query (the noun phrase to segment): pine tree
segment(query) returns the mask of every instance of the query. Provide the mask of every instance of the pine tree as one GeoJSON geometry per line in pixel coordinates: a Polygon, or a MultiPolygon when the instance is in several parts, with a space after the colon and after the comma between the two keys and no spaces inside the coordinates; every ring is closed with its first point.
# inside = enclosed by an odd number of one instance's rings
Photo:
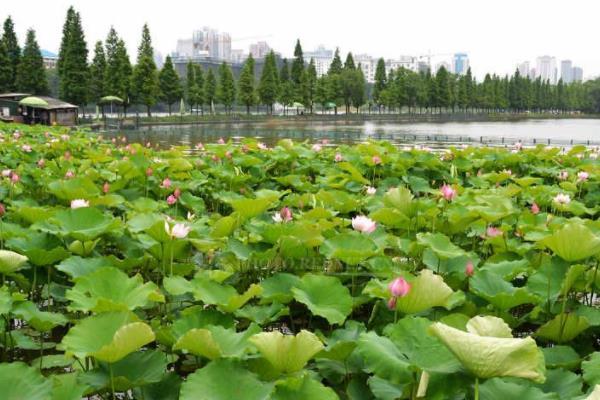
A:
{"type": "Polygon", "coordinates": [[[294,93],[294,100],[300,102],[303,98],[302,90],[303,91],[302,85],[302,81],[304,70],[304,61],[302,48],[299,39],[298,39],[295,46],[294,53],[294,59],[291,65],[291,72],[290,77],[292,82],[294,93]]]}
{"type": "Polygon", "coordinates": [[[17,90],[16,79],[17,81],[17,74],[20,63],[21,51],[16,35],[13,22],[10,16],[6,18],[3,27],[3,34],[1,40],[6,48],[8,55],[10,67],[10,83],[7,89],[9,91],[13,91],[17,90]]]}
{"type": "Polygon", "coordinates": [[[216,98],[216,85],[217,87],[215,76],[212,69],[209,69],[206,78],[205,82],[204,91],[206,103],[209,107],[211,113],[215,112],[214,111],[214,105],[216,98]]]}
{"type": "Polygon", "coordinates": [[[374,78],[375,82],[373,88],[373,95],[372,93],[373,100],[377,106],[380,113],[382,103],[381,98],[381,94],[386,87],[387,83],[386,71],[385,66],[385,61],[382,57],[377,61],[376,69],[374,78]]]}
{"type": "Polygon", "coordinates": [[[334,54],[334,57],[331,63],[328,71],[328,75],[335,74],[339,74],[341,73],[343,68],[341,60],[339,53],[339,49],[337,47],[336,50],[334,54]]]}
{"type": "Polygon", "coordinates": [[[151,117],[151,107],[156,104],[160,93],[157,70],[154,60],[153,49],[148,24],[144,24],[142,32],[142,39],[138,51],[137,63],[133,69],[132,82],[132,92],[135,103],[145,105],[147,110],[147,115],[151,117]]]}
{"type": "Polygon", "coordinates": [[[307,68],[304,70],[302,80],[302,103],[309,109],[311,114],[313,113],[313,106],[315,102],[315,96],[317,81],[317,73],[314,61],[315,60],[311,58],[310,62],[307,68]]]}
{"type": "Polygon", "coordinates": [[[354,76],[352,94],[351,98],[352,104],[356,109],[357,114],[360,108],[365,102],[365,86],[366,84],[363,72],[359,64],[359,68],[353,71],[354,76]]]}
{"type": "Polygon", "coordinates": [[[128,102],[131,74],[131,65],[123,42],[118,36],[116,31],[111,26],[105,44],[106,70],[104,84],[104,95],[116,96],[128,102]]]}
{"type": "Polygon", "coordinates": [[[195,88],[196,86],[195,98],[196,102],[195,104],[201,108],[203,115],[204,113],[204,109],[202,106],[205,102],[205,83],[203,71],[201,66],[197,64],[194,64],[195,88]]]}
{"type": "Polygon", "coordinates": [[[218,73],[217,97],[219,102],[224,105],[227,114],[231,113],[232,107],[236,97],[236,92],[235,83],[232,71],[230,66],[224,61],[219,68],[218,73]]]}
{"type": "Polygon", "coordinates": [[[17,79],[17,89],[22,92],[38,95],[44,95],[48,94],[49,90],[44,68],[42,55],[33,29],[29,29],[27,33],[25,45],[18,70],[17,79]]]}
{"type": "Polygon", "coordinates": [[[353,70],[356,68],[352,53],[350,51],[347,55],[344,65],[344,69],[349,70],[353,70]]]}
{"type": "Polygon", "coordinates": [[[286,108],[292,105],[294,100],[294,88],[293,83],[290,78],[289,67],[288,61],[284,57],[282,66],[279,75],[279,100],[282,104],[284,108],[284,115],[286,112],[286,108]]]}
{"type": "Polygon", "coordinates": [[[171,115],[172,107],[173,103],[182,98],[183,92],[177,73],[175,70],[170,56],[167,57],[159,75],[160,99],[167,103],[169,115],[171,115]]]}
{"type": "Polygon", "coordinates": [[[63,36],[59,53],[59,57],[57,66],[59,78],[59,96],[65,100],[74,104],[84,106],[87,102],[89,95],[89,71],[87,62],[88,52],[79,13],[75,11],[73,7],[69,7],[67,17],[63,29],[63,36]]]}
{"type": "Polygon", "coordinates": [[[93,60],[90,66],[90,100],[96,103],[105,95],[105,85],[107,65],[102,41],[96,41],[93,60]]]}
{"type": "Polygon", "coordinates": [[[250,107],[256,103],[256,93],[255,86],[254,67],[255,63],[251,53],[245,62],[238,81],[238,88],[239,98],[240,102],[246,106],[247,114],[250,114],[250,107]]]}
{"type": "Polygon", "coordinates": [[[190,111],[195,108],[197,109],[200,102],[198,99],[198,86],[196,80],[196,69],[194,64],[190,60],[186,66],[185,94],[186,100],[190,107],[190,111]]]}
{"type": "Polygon", "coordinates": [[[7,92],[11,91],[12,86],[14,82],[12,80],[12,69],[10,57],[6,46],[4,42],[0,40],[0,92],[7,92]]]}
{"type": "Polygon", "coordinates": [[[274,52],[272,50],[265,58],[265,62],[261,76],[258,91],[261,102],[268,107],[268,112],[272,114],[274,104],[278,96],[279,80],[274,52]]]}

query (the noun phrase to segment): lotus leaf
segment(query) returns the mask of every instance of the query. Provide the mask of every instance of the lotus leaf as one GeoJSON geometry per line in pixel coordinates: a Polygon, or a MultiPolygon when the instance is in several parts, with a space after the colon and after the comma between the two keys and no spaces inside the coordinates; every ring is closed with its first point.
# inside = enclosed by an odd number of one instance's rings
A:
{"type": "Polygon", "coordinates": [[[551,249],[556,254],[565,260],[570,262],[574,262],[588,258],[597,254],[600,252],[600,238],[596,235],[587,227],[581,223],[572,222],[567,224],[563,227],[545,239],[541,240],[541,244],[551,249]]]}
{"type": "Polygon", "coordinates": [[[252,324],[247,330],[239,333],[232,329],[225,328],[221,326],[208,326],[205,328],[195,328],[190,330],[178,339],[172,350],[185,350],[195,355],[205,357],[212,360],[225,357],[230,357],[239,358],[244,354],[250,345],[247,340],[257,333],[261,331],[260,326],[252,324]]]}
{"type": "Polygon", "coordinates": [[[0,387],[2,391],[2,399],[9,400],[52,400],[52,382],[41,375],[38,369],[28,366],[21,362],[15,362],[11,363],[0,363],[0,387]]]}
{"type": "Polygon", "coordinates": [[[342,324],[353,309],[353,301],[349,291],[338,279],[334,277],[312,274],[306,274],[301,279],[300,283],[292,289],[294,297],[297,301],[306,305],[313,314],[325,318],[331,324],[342,324]]]}
{"type": "Polygon", "coordinates": [[[305,366],[307,362],[323,349],[323,345],[316,335],[303,329],[301,332],[294,336],[286,335],[276,331],[259,333],[251,337],[249,341],[255,345],[261,354],[278,373],[291,373],[299,371],[305,366]]]}

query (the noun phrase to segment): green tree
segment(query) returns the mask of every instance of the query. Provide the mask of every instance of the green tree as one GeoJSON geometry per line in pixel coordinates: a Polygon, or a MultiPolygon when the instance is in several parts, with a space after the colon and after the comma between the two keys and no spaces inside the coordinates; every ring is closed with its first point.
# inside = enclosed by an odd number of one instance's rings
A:
{"type": "Polygon", "coordinates": [[[216,86],[217,88],[216,79],[214,73],[212,69],[208,69],[207,75],[205,81],[204,91],[206,103],[209,107],[211,113],[214,113],[214,104],[216,100],[216,86]]]}
{"type": "Polygon", "coordinates": [[[256,100],[255,79],[254,70],[255,62],[251,53],[246,60],[242,69],[238,83],[238,88],[239,98],[240,102],[246,106],[247,114],[250,114],[250,107],[256,104],[256,100]]]}
{"type": "Polygon", "coordinates": [[[335,74],[339,74],[341,73],[343,68],[341,60],[339,53],[339,49],[337,47],[336,50],[334,54],[334,57],[329,67],[327,74],[330,75],[335,74]]]}
{"type": "Polygon", "coordinates": [[[142,30],[142,37],[140,45],[138,49],[137,63],[133,69],[132,80],[132,93],[135,103],[145,105],[147,111],[147,115],[151,117],[151,107],[156,104],[160,93],[158,78],[157,69],[153,56],[153,50],[150,33],[146,23],[142,30]]]}
{"type": "Polygon", "coordinates": [[[365,92],[365,86],[366,84],[363,72],[360,66],[353,72],[354,76],[353,83],[352,94],[351,98],[352,104],[355,108],[357,113],[358,113],[361,106],[365,104],[366,99],[365,92]]]}
{"type": "Polygon", "coordinates": [[[7,92],[11,91],[12,86],[14,82],[12,80],[12,68],[8,51],[6,46],[4,42],[0,40],[0,92],[7,92]]]}
{"type": "Polygon", "coordinates": [[[39,46],[37,42],[34,29],[28,29],[25,44],[21,58],[17,76],[17,89],[22,92],[40,95],[44,95],[48,94],[49,90],[44,67],[43,60],[39,46]]]}
{"type": "Polygon", "coordinates": [[[344,69],[349,70],[353,70],[356,68],[352,53],[350,52],[349,52],[344,63],[344,69]]]}
{"type": "Polygon", "coordinates": [[[88,51],[81,22],[80,14],[70,7],[67,12],[67,16],[63,29],[63,33],[57,66],[59,78],[59,97],[71,103],[83,106],[87,103],[90,89],[89,80],[89,68],[87,63],[88,51]]]}
{"type": "Polygon", "coordinates": [[[302,48],[299,39],[298,39],[295,46],[294,53],[294,59],[291,65],[291,70],[290,77],[294,88],[296,101],[302,101],[303,96],[302,95],[302,80],[304,69],[304,61],[302,48]]]}
{"type": "Polygon", "coordinates": [[[294,101],[294,88],[293,83],[290,78],[288,60],[284,58],[282,66],[280,71],[279,78],[279,83],[280,87],[279,94],[279,100],[284,108],[284,114],[286,114],[287,107],[292,105],[294,101]]]}
{"type": "Polygon", "coordinates": [[[326,106],[326,104],[330,101],[329,96],[329,88],[330,86],[328,82],[328,75],[323,75],[317,79],[315,90],[315,102],[321,105],[322,111],[326,106]]]}
{"type": "Polygon", "coordinates": [[[195,108],[198,110],[199,106],[202,105],[203,101],[201,90],[203,90],[203,77],[201,76],[199,81],[196,75],[198,72],[202,76],[202,71],[200,67],[189,61],[186,66],[185,94],[186,100],[190,107],[190,111],[195,108]]]}
{"type": "Polygon", "coordinates": [[[381,113],[381,107],[382,103],[381,94],[387,85],[387,79],[385,65],[385,61],[382,57],[377,62],[374,79],[373,93],[372,96],[374,101],[378,108],[379,113],[381,113]]]}
{"type": "Polygon", "coordinates": [[[159,74],[160,99],[166,103],[168,107],[168,112],[171,116],[172,108],[172,104],[183,97],[183,92],[177,72],[175,70],[170,56],[167,56],[164,64],[159,74]]]}
{"type": "Polygon", "coordinates": [[[18,42],[14,28],[14,23],[9,15],[4,22],[3,27],[3,34],[1,40],[0,40],[4,45],[8,54],[10,69],[10,83],[8,89],[6,90],[13,91],[17,90],[17,84],[16,86],[18,67],[19,69],[21,54],[21,49],[18,42]]]}
{"type": "Polygon", "coordinates": [[[440,108],[440,113],[443,106],[445,108],[449,107],[451,100],[450,84],[449,79],[449,74],[445,67],[441,66],[438,70],[435,77],[436,84],[437,90],[437,94],[434,105],[440,108]]]}
{"type": "Polygon", "coordinates": [[[116,96],[123,99],[125,111],[130,102],[132,66],[126,48],[124,41],[120,38],[115,30],[112,26],[105,42],[106,70],[104,85],[104,95],[116,96]]]}
{"type": "Polygon", "coordinates": [[[92,101],[97,103],[105,94],[105,87],[107,64],[102,41],[97,41],[94,50],[94,55],[90,69],[90,98],[92,101]]]}
{"type": "Polygon", "coordinates": [[[195,93],[195,104],[200,107],[203,115],[204,113],[204,109],[202,106],[205,102],[205,83],[204,74],[202,68],[199,64],[194,64],[194,72],[196,92],[195,93]]]}
{"type": "Polygon", "coordinates": [[[219,102],[224,105],[226,113],[231,113],[233,104],[234,104],[236,96],[236,91],[235,82],[231,68],[225,61],[220,66],[218,71],[218,75],[217,96],[219,102]]]}
{"type": "Polygon", "coordinates": [[[261,103],[266,105],[268,109],[268,113],[272,114],[273,110],[273,105],[278,98],[279,80],[275,56],[274,52],[270,51],[268,55],[266,56],[259,84],[258,91],[261,103]]]}
{"type": "Polygon", "coordinates": [[[311,57],[308,67],[303,71],[302,84],[302,102],[304,106],[308,108],[311,114],[313,113],[313,106],[315,102],[316,89],[317,83],[317,73],[314,61],[311,57]]]}

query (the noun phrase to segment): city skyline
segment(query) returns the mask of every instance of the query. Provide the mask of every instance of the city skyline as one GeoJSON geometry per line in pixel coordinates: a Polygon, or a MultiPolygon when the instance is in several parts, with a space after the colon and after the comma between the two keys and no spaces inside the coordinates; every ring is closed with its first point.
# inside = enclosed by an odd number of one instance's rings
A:
{"type": "MultiPolygon", "coordinates": [[[[366,54],[391,60],[405,54],[414,55],[464,52],[468,53],[474,74],[481,80],[486,73],[511,74],[519,62],[543,54],[553,54],[558,60],[571,59],[584,69],[586,79],[600,74],[600,60],[585,49],[593,47],[593,7],[580,0],[574,0],[570,9],[556,10],[558,2],[532,2],[507,1],[498,6],[493,18],[484,18],[485,10],[472,6],[468,0],[458,0],[451,5],[438,1],[426,6],[417,4],[401,4],[363,9],[358,2],[346,1],[343,8],[337,4],[308,1],[305,6],[294,10],[293,18],[289,15],[290,10],[279,7],[272,1],[264,1],[259,5],[234,1],[199,5],[175,0],[167,8],[155,3],[141,5],[108,0],[100,4],[90,2],[57,0],[51,3],[34,0],[28,3],[13,2],[3,6],[4,15],[12,15],[19,38],[23,43],[25,31],[32,26],[37,31],[41,47],[54,52],[58,50],[63,22],[67,7],[72,4],[81,13],[89,49],[96,40],[104,40],[112,24],[125,40],[131,57],[135,56],[143,23],[148,21],[156,51],[164,55],[171,53],[177,39],[202,26],[208,25],[230,33],[233,41],[247,37],[264,37],[272,48],[288,57],[292,55],[294,42],[299,38],[305,50],[312,50],[322,43],[328,48],[340,48],[341,53],[366,54]],[[530,40],[512,31],[515,24],[545,33],[535,40],[530,40]],[[454,24],[453,20],[463,12],[470,13],[469,24],[454,24]],[[566,23],[570,15],[583,9],[587,12],[578,14],[578,23],[566,23]],[[243,17],[264,9],[269,11],[250,20],[243,17]],[[336,31],[331,31],[327,26],[336,23],[336,31]],[[406,16],[412,17],[395,20],[393,16],[406,16]],[[513,7],[521,12],[511,14],[513,7]],[[430,12],[432,6],[437,8],[435,13],[430,12]],[[581,45],[572,46],[576,40],[581,45]],[[37,13],[30,12],[33,6],[37,13]],[[554,25],[556,29],[547,28],[554,25]]],[[[259,40],[240,40],[232,47],[241,48],[259,40]]]]}

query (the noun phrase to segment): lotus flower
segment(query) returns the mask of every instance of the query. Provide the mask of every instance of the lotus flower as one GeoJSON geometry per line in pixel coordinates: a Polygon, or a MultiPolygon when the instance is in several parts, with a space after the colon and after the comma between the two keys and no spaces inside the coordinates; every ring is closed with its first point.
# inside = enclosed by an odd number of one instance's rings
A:
{"type": "Polygon", "coordinates": [[[273,222],[278,223],[279,223],[283,222],[283,219],[280,213],[281,212],[275,212],[273,216],[272,217],[273,222]]]}
{"type": "Polygon", "coordinates": [[[177,202],[177,198],[173,195],[169,195],[166,200],[168,205],[173,205],[177,202]]]}
{"type": "Polygon", "coordinates": [[[315,152],[320,152],[322,150],[322,146],[319,144],[315,144],[312,146],[312,150],[315,152]]]}
{"type": "Polygon", "coordinates": [[[397,297],[390,297],[390,298],[387,303],[387,306],[389,310],[395,310],[397,305],[397,297]]]}
{"type": "Polygon", "coordinates": [[[440,189],[441,194],[444,199],[448,201],[452,200],[456,197],[457,193],[455,189],[450,186],[451,185],[444,184],[440,189]]]}
{"type": "Polygon", "coordinates": [[[372,160],[373,164],[377,165],[381,164],[382,161],[380,157],[381,156],[375,155],[372,158],[372,160]]]}
{"type": "Polygon", "coordinates": [[[561,180],[567,180],[569,175],[569,173],[568,172],[563,170],[559,173],[558,178],[561,180]]]}
{"type": "Polygon", "coordinates": [[[6,209],[4,205],[4,204],[0,203],[0,218],[5,215],[6,211],[6,209]]]}
{"type": "Polygon", "coordinates": [[[372,233],[376,228],[376,222],[365,216],[355,216],[357,217],[352,218],[352,225],[353,229],[363,233],[372,233]]]}
{"type": "Polygon", "coordinates": [[[488,238],[492,238],[503,235],[503,231],[497,227],[489,226],[486,231],[486,235],[488,238]]]}
{"type": "Polygon", "coordinates": [[[74,177],[75,176],[73,172],[69,170],[70,171],[67,171],[65,175],[65,179],[70,179],[74,177]]]}
{"type": "Polygon", "coordinates": [[[26,144],[21,147],[23,151],[28,153],[32,151],[32,147],[29,145],[26,144]]]}
{"type": "Polygon", "coordinates": [[[388,286],[389,290],[393,297],[404,297],[410,292],[411,286],[404,278],[400,277],[393,280],[388,286]]]}
{"type": "Polygon", "coordinates": [[[89,207],[89,201],[82,199],[75,199],[71,201],[71,208],[73,209],[89,207]]]}
{"type": "Polygon", "coordinates": [[[343,161],[343,155],[342,157],[341,153],[336,153],[334,159],[335,162],[339,162],[343,161]]]}
{"type": "Polygon", "coordinates": [[[368,187],[367,185],[366,190],[367,195],[371,196],[376,194],[377,190],[376,188],[369,186],[368,187]]]}
{"type": "Polygon", "coordinates": [[[205,148],[203,144],[203,143],[200,142],[195,145],[195,149],[201,151],[199,150],[204,150],[205,148]]]}
{"type": "Polygon", "coordinates": [[[328,140],[330,139],[325,138],[321,140],[321,144],[326,145],[328,145],[330,141],[328,140]]]}
{"type": "Polygon", "coordinates": [[[540,211],[540,209],[538,205],[534,202],[531,206],[530,210],[534,215],[539,213],[540,211]]]}
{"type": "Polygon", "coordinates": [[[261,150],[268,150],[268,145],[267,147],[264,143],[260,142],[257,145],[257,147],[261,150]]]}
{"type": "Polygon", "coordinates": [[[103,193],[107,194],[110,190],[110,184],[107,182],[105,182],[102,188],[103,193]]]}
{"type": "Polygon", "coordinates": [[[473,276],[474,272],[474,265],[472,261],[470,260],[468,261],[467,262],[465,268],[465,275],[469,277],[473,276]]]}
{"type": "Polygon", "coordinates": [[[583,182],[588,180],[589,176],[589,173],[584,171],[579,171],[577,175],[577,179],[579,182],[583,182]]]}
{"type": "Polygon", "coordinates": [[[182,223],[177,223],[171,228],[168,222],[166,220],[165,222],[165,230],[168,235],[172,238],[182,239],[186,237],[188,237],[187,236],[191,230],[191,228],[186,225],[182,223]]]}
{"type": "Polygon", "coordinates": [[[146,176],[149,177],[153,175],[153,169],[149,167],[148,167],[145,172],[146,176]]]}
{"type": "Polygon", "coordinates": [[[10,177],[12,173],[13,172],[9,169],[4,169],[6,170],[2,170],[2,176],[5,177],[10,177]]]}
{"type": "Polygon", "coordinates": [[[571,199],[569,195],[568,194],[560,193],[554,197],[553,200],[556,203],[562,205],[566,205],[570,203],[571,201],[571,199]]]}
{"type": "Polygon", "coordinates": [[[167,176],[162,182],[160,186],[163,188],[167,189],[171,187],[171,181],[167,176]]]}
{"type": "Polygon", "coordinates": [[[217,142],[217,143],[221,145],[225,144],[225,140],[221,137],[220,137],[217,142]]]}
{"type": "Polygon", "coordinates": [[[11,183],[14,184],[18,183],[20,180],[20,176],[18,174],[14,173],[12,173],[11,178],[11,183]]]}
{"type": "Polygon", "coordinates": [[[292,212],[288,207],[283,207],[279,212],[283,222],[287,222],[291,221],[293,217],[292,212]]]}
{"type": "Polygon", "coordinates": [[[39,161],[38,159],[37,166],[40,168],[44,168],[46,163],[46,161],[44,159],[40,159],[39,161]]]}
{"type": "Polygon", "coordinates": [[[173,191],[173,196],[178,200],[181,195],[181,189],[179,188],[175,188],[174,193],[173,191]]]}

